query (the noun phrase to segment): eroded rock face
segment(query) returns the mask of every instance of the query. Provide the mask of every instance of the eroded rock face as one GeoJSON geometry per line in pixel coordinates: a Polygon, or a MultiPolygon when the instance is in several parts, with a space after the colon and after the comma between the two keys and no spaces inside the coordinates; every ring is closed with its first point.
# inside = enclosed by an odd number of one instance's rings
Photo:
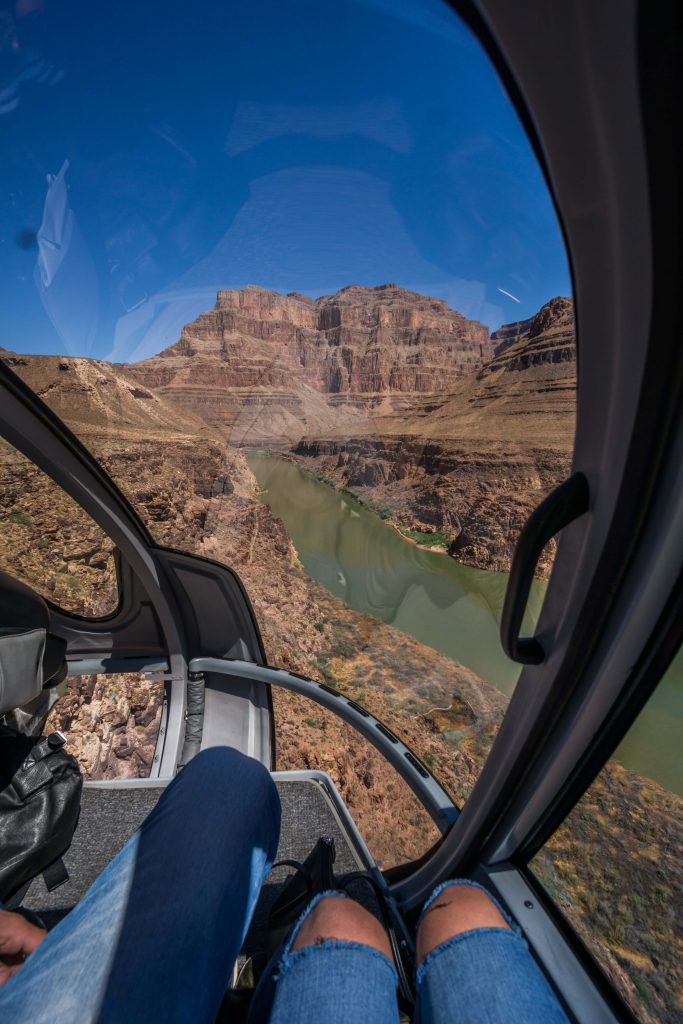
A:
{"type": "MultiPolygon", "coordinates": [[[[434,442],[406,436],[392,439],[351,438],[346,441],[333,440],[302,443],[292,452],[297,460],[381,512],[383,517],[401,528],[424,533],[426,542],[432,534],[441,534],[444,548],[458,561],[487,570],[508,571],[517,539],[529,514],[570,469],[570,453],[514,445],[478,447],[453,441],[434,442]]],[[[555,553],[555,542],[550,542],[539,560],[538,573],[547,576],[555,553]]]]}
{"type": "Polygon", "coordinates": [[[499,330],[508,332],[497,346],[495,358],[480,372],[480,376],[503,367],[507,372],[545,364],[576,362],[573,304],[570,298],[556,297],[544,305],[534,317],[516,324],[506,325],[499,330]]]}
{"type": "Polygon", "coordinates": [[[527,319],[503,325],[491,334],[491,340],[494,345],[494,356],[501,356],[507,349],[521,341],[536,337],[552,326],[561,325],[573,332],[573,303],[570,298],[560,296],[549,300],[534,316],[527,319]]]}
{"type": "Polygon", "coordinates": [[[399,393],[421,394],[441,390],[451,382],[483,365],[494,354],[487,328],[452,311],[443,300],[423,296],[390,284],[372,288],[350,286],[333,295],[314,300],[295,293],[285,295],[255,287],[218,292],[216,305],[184,328],[180,340],[157,356],[126,368],[128,372],[147,387],[155,388],[219,426],[231,426],[244,406],[262,404],[264,409],[285,408],[305,418],[300,395],[306,388],[324,395],[355,394],[365,396],[399,393]]]}
{"type": "MultiPolygon", "coordinates": [[[[378,509],[398,527],[442,536],[443,545],[456,560],[484,569],[508,570],[519,533],[532,510],[570,471],[576,399],[576,352],[573,325],[573,303],[559,296],[546,304],[533,318],[510,326],[510,343],[479,370],[460,379],[443,395],[413,397],[378,425],[377,434],[303,438],[291,452],[304,465],[378,509]]],[[[539,560],[539,575],[547,576],[554,556],[556,542],[550,542],[539,560]]]]}
{"type": "Polygon", "coordinates": [[[509,323],[503,325],[491,334],[491,340],[494,345],[494,353],[496,356],[502,354],[505,350],[528,334],[529,329],[531,322],[531,318],[528,319],[509,323]]]}
{"type": "Polygon", "coordinates": [[[69,752],[75,756],[87,777],[93,779],[108,779],[148,777],[155,754],[163,701],[163,683],[149,681],[138,675],[119,674],[104,676],[72,677],[67,682],[66,690],[49,715],[44,729],[46,733],[58,729],[68,736],[69,752]]]}

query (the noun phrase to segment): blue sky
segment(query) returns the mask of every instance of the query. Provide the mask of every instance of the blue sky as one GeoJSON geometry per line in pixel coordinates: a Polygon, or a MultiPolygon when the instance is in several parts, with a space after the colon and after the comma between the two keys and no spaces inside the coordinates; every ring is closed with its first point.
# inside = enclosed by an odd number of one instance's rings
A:
{"type": "Polygon", "coordinates": [[[456,309],[493,327],[534,313],[549,297],[571,291],[565,253],[550,198],[517,119],[479,45],[439,0],[214,3],[46,0],[0,1],[0,130],[4,152],[0,172],[0,346],[19,351],[90,355],[123,361],[141,358],[177,340],[182,324],[213,304],[216,289],[251,284],[316,296],[353,283],[372,285],[389,281],[444,298],[456,309]]]}

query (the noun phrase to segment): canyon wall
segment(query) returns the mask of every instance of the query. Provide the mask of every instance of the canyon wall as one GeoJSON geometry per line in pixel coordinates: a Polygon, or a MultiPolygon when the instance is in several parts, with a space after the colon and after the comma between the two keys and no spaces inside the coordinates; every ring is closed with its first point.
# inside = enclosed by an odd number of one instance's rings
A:
{"type": "Polygon", "coordinates": [[[524,320],[513,322],[503,325],[495,331],[491,333],[491,340],[494,345],[494,355],[502,354],[506,349],[521,339],[528,331],[531,319],[524,320]]]}
{"type": "MultiPolygon", "coordinates": [[[[484,568],[507,569],[518,533],[532,508],[570,471],[576,396],[576,363],[572,301],[561,296],[548,301],[534,317],[501,327],[491,338],[484,326],[449,309],[445,302],[389,285],[372,288],[353,286],[315,300],[297,293],[284,295],[256,287],[219,291],[215,307],[185,327],[178,342],[155,357],[124,368],[128,378],[204,420],[235,445],[262,447],[290,453],[300,464],[375,507],[401,529],[439,535],[439,541],[456,559],[484,568]]],[[[547,574],[555,550],[552,543],[539,564],[541,574],[547,574]]]]}
{"type": "MultiPolygon", "coordinates": [[[[213,480],[209,453],[227,438],[235,445],[265,447],[286,453],[339,488],[346,488],[405,531],[439,535],[438,542],[459,560],[482,568],[507,569],[519,531],[532,508],[570,472],[576,393],[576,360],[571,299],[552,298],[533,318],[501,327],[491,339],[482,324],[467,320],[441,301],[390,285],[371,288],[351,286],[315,300],[296,293],[285,295],[257,287],[219,291],[215,307],[185,327],[178,342],[152,358],[131,366],[115,367],[100,361],[5,354],[6,359],[59,414],[91,435],[104,434],[110,439],[101,451],[106,463],[115,435],[118,462],[129,461],[128,475],[153,483],[150,474],[162,471],[155,450],[171,439],[179,485],[187,477],[205,494],[224,485],[213,480]],[[201,454],[197,454],[196,437],[207,438],[201,454]],[[125,450],[124,437],[136,442],[125,450]]],[[[156,499],[158,506],[150,518],[158,525],[173,504],[156,499]]],[[[540,562],[540,573],[547,573],[555,550],[551,544],[540,562]]]]}
{"type": "MultiPolygon", "coordinates": [[[[297,461],[339,488],[347,489],[400,528],[424,534],[425,543],[436,533],[440,544],[460,561],[485,569],[507,570],[521,529],[530,512],[570,472],[576,400],[576,359],[572,301],[556,297],[529,320],[523,334],[479,370],[464,377],[439,396],[417,397],[373,420],[376,430],[344,437],[303,438],[290,452],[297,461]]],[[[539,575],[548,575],[556,545],[550,541],[539,562],[539,575]]]]}
{"type": "Polygon", "coordinates": [[[314,300],[299,294],[282,295],[255,286],[218,292],[216,306],[185,327],[177,343],[156,356],[126,368],[135,379],[197,413],[224,432],[237,433],[240,444],[267,439],[275,443],[313,431],[344,429],[349,418],[357,420],[366,402],[395,394],[410,395],[434,392],[483,365],[494,353],[486,327],[453,311],[443,302],[389,284],[372,288],[350,286],[333,295],[314,300]],[[326,396],[361,396],[362,402],[329,404],[326,396]]]}
{"type": "MultiPolygon", "coordinates": [[[[516,540],[529,514],[570,469],[570,454],[541,448],[498,445],[479,448],[457,442],[436,442],[408,436],[387,438],[351,438],[347,441],[323,441],[302,442],[293,449],[292,457],[324,480],[354,495],[386,520],[430,546],[440,546],[459,561],[485,570],[508,571],[516,540]]],[[[538,574],[544,578],[549,572],[555,552],[555,542],[550,542],[538,562],[538,574]]]]}

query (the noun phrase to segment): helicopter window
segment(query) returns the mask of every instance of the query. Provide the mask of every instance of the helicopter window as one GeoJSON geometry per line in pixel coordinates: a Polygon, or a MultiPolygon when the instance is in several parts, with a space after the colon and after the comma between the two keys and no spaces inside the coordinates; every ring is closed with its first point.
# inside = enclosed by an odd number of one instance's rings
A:
{"type": "Polygon", "coordinates": [[[679,920],[683,874],[680,851],[683,847],[683,766],[680,753],[683,742],[683,651],[678,655],[617,751],[555,834],[531,862],[532,870],[641,1021],[673,1022],[680,1019],[683,966],[679,920]]]}
{"type": "Polygon", "coordinates": [[[118,605],[118,590],[112,543],[87,513],[36,466],[0,438],[0,567],[35,589],[44,597],[65,611],[87,617],[101,617],[113,613],[118,605]]]}
{"type": "Polygon", "coordinates": [[[273,693],[277,730],[277,770],[318,769],[329,774],[350,811],[370,851],[380,868],[387,869],[421,857],[440,838],[440,832],[403,779],[375,748],[355,730],[329,711],[299,696],[276,688],[273,693]]]}
{"type": "Polygon", "coordinates": [[[85,778],[95,780],[123,778],[147,778],[154,761],[162,712],[164,689],[163,682],[148,679],[137,673],[116,673],[106,675],[69,677],[58,687],[59,699],[51,710],[43,732],[58,730],[69,736],[69,752],[78,759],[85,778]]]}
{"type": "MultiPolygon", "coordinates": [[[[329,682],[375,711],[462,803],[472,790],[519,674],[499,649],[499,621],[513,547],[526,516],[570,470],[574,428],[576,369],[571,288],[566,254],[551,198],[525,134],[488,58],[468,29],[441,0],[388,4],[382,0],[354,0],[342,5],[262,0],[239,6],[187,0],[131,5],[44,0],[1,12],[2,226],[0,245],[8,271],[0,276],[3,358],[84,441],[140,513],[157,542],[232,565],[244,583],[262,632],[269,662],[329,682]]],[[[539,613],[553,556],[552,545],[541,561],[529,604],[527,629],[539,613]]],[[[312,758],[323,741],[309,732],[312,758]]]]}

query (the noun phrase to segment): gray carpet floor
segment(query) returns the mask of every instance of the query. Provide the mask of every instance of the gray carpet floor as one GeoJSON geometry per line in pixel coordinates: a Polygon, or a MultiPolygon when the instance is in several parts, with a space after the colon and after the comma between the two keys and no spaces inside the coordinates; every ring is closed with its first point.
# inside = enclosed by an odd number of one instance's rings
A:
{"type": "Polygon", "coordinates": [[[150,812],[163,792],[164,787],[116,789],[85,786],[83,790],[80,818],[71,847],[63,859],[70,876],[67,882],[51,893],[47,891],[42,876],[34,880],[22,902],[22,906],[37,912],[49,929],[69,912],[87,891],[94,880],[116,855],[150,812]]]}
{"type": "MultiPolygon", "coordinates": [[[[114,857],[152,809],[163,791],[163,787],[115,788],[86,786],[84,790],[80,820],[72,845],[64,859],[70,876],[69,881],[52,893],[47,892],[42,878],[34,880],[21,905],[40,915],[47,927],[51,927],[69,912],[87,891],[94,880],[114,857]]],[[[338,874],[366,867],[349,834],[342,828],[321,786],[314,780],[277,781],[282,807],[282,825],[277,860],[288,859],[303,861],[321,835],[334,837],[337,854],[334,869],[338,874]]],[[[245,946],[245,952],[263,947],[269,907],[283,887],[292,869],[280,868],[272,871],[264,885],[245,946]]]]}

